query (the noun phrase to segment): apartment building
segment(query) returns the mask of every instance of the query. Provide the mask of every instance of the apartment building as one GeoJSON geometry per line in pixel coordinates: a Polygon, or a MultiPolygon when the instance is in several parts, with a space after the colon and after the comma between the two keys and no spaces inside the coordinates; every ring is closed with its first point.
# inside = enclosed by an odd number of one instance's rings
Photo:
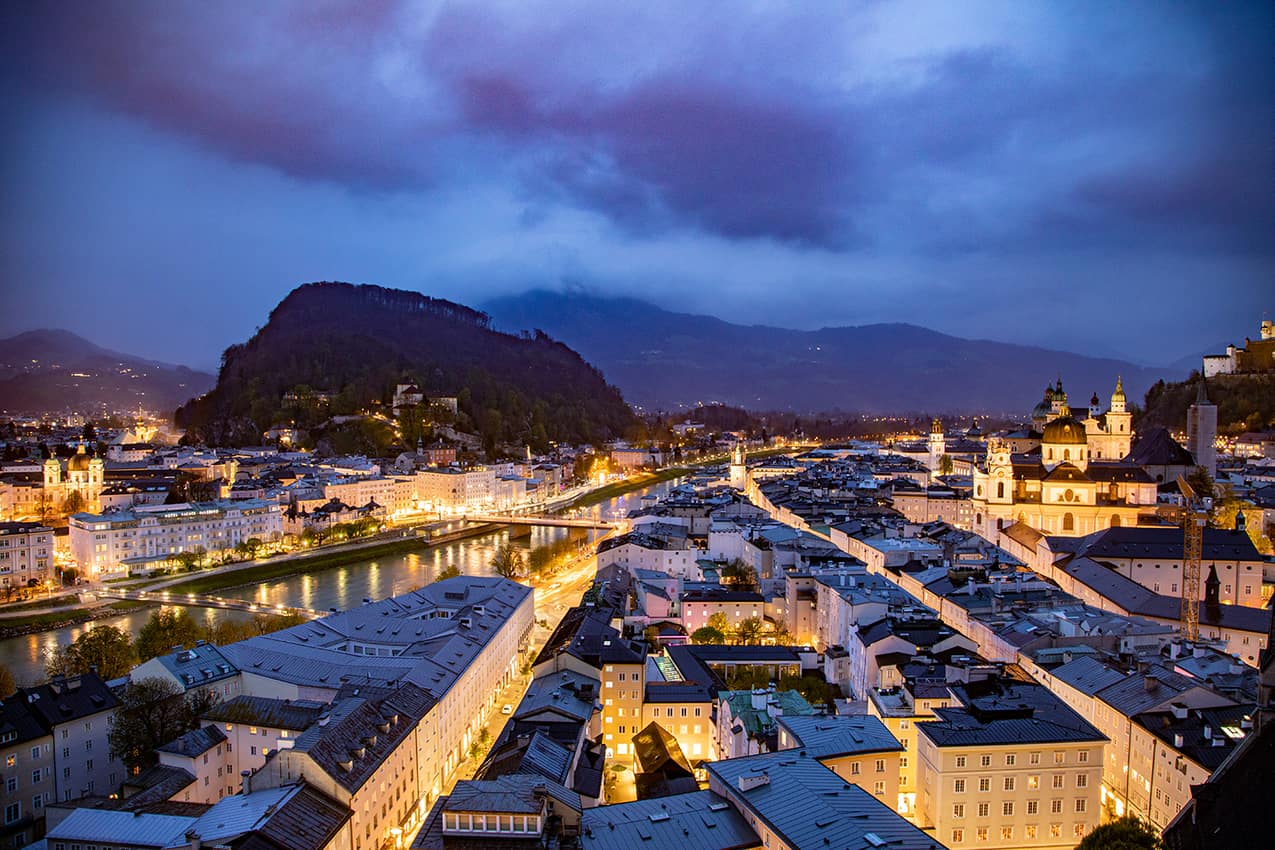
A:
{"type": "Polygon", "coordinates": [[[19,689],[11,700],[24,700],[52,737],[53,792],[55,800],[63,802],[91,795],[108,795],[115,792],[126,777],[126,767],[111,754],[108,736],[119,702],[103,680],[93,672],[76,676],[56,676],[42,685],[19,689]]]}
{"type": "Polygon", "coordinates": [[[53,530],[38,522],[0,522],[0,593],[6,588],[24,588],[40,584],[54,577],[52,570],[54,547],[53,530]]]}
{"type": "Polygon", "coordinates": [[[53,750],[54,736],[26,699],[16,695],[0,703],[0,808],[3,812],[3,819],[0,823],[0,846],[21,848],[44,833],[45,807],[57,799],[55,790],[53,750]]]}
{"type": "Polygon", "coordinates": [[[1103,750],[1108,738],[1041,685],[1002,679],[952,687],[959,706],[936,709],[938,719],[917,723],[919,772],[916,822],[953,850],[970,847],[1072,848],[1099,824],[1103,750]]]}
{"type": "Polygon", "coordinates": [[[845,781],[859,786],[887,805],[895,807],[899,798],[900,778],[900,761],[905,748],[888,730],[881,720],[870,715],[842,716],[798,716],[784,715],[776,718],[779,751],[798,749],[818,761],[845,781]]]}

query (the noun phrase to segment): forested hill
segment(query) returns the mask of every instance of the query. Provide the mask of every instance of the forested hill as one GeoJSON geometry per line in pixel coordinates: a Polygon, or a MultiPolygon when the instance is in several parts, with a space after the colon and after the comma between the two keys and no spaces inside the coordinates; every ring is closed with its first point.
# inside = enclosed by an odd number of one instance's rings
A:
{"type": "MultiPolygon", "coordinates": [[[[1207,379],[1207,396],[1218,407],[1218,428],[1220,433],[1239,434],[1248,431],[1258,431],[1275,426],[1275,373],[1259,374],[1220,375],[1207,379]]],[[[1185,429],[1188,408],[1196,400],[1199,387],[1199,373],[1194,373],[1188,381],[1167,383],[1163,381],[1157,382],[1147,391],[1144,410],[1136,427],[1161,426],[1180,430],[1185,429]]]]}
{"type": "Polygon", "coordinates": [[[529,444],[540,449],[551,440],[581,444],[621,435],[634,418],[619,392],[573,350],[541,333],[514,336],[492,330],[487,315],[464,306],[414,293],[375,286],[324,282],[298,286],[272,311],[267,324],[245,343],[225,350],[215,389],[177,410],[177,423],[187,429],[189,438],[215,445],[256,444],[274,423],[294,421],[315,408],[300,409],[289,393],[333,394],[320,411],[324,417],[378,409],[387,413],[397,383],[414,382],[428,396],[456,396],[460,406],[458,428],[480,432],[489,444],[529,444]]]}

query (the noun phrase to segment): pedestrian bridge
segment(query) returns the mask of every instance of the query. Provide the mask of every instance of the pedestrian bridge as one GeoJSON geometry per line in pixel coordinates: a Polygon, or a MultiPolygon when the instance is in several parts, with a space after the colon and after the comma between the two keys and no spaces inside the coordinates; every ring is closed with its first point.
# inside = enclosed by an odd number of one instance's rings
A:
{"type": "Polygon", "coordinates": [[[258,603],[247,600],[164,590],[153,591],[139,590],[111,589],[107,588],[95,591],[94,595],[100,598],[138,601],[163,604],[178,605],[270,614],[296,613],[312,619],[327,616],[329,612],[322,612],[306,608],[258,603]]]}
{"type": "Polygon", "coordinates": [[[475,522],[554,527],[577,528],[608,530],[615,528],[617,523],[609,521],[590,518],[571,518],[547,515],[485,514],[469,514],[462,518],[475,522]]]}

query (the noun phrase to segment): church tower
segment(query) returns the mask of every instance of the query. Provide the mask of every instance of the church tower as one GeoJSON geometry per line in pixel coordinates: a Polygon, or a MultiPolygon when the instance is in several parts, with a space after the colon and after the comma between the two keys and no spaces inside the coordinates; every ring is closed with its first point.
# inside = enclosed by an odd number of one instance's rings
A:
{"type": "Polygon", "coordinates": [[[737,441],[733,449],[729,470],[730,486],[741,491],[747,489],[747,478],[746,451],[743,441],[737,441]]]}
{"type": "Polygon", "coordinates": [[[1117,460],[1129,456],[1132,444],[1132,415],[1127,409],[1126,397],[1123,389],[1122,378],[1118,375],[1116,387],[1112,395],[1110,408],[1106,416],[1106,432],[1109,437],[1106,455],[1117,460]]]}
{"type": "Polygon", "coordinates": [[[61,464],[55,454],[51,454],[49,459],[44,462],[43,468],[44,488],[54,487],[61,484],[62,472],[61,464]]]}
{"type": "Polygon", "coordinates": [[[928,465],[931,472],[937,472],[942,457],[946,454],[946,441],[941,421],[937,417],[933,419],[928,444],[929,461],[928,465]]]}
{"type": "Polygon", "coordinates": [[[1205,380],[1201,375],[1196,401],[1188,408],[1187,425],[1187,448],[1191,453],[1197,465],[1205,469],[1211,477],[1216,475],[1216,466],[1217,407],[1208,399],[1205,380]]]}
{"type": "Polygon", "coordinates": [[[1000,438],[993,438],[988,441],[986,461],[988,473],[987,491],[987,503],[993,504],[1011,505],[1014,500],[1013,487],[1014,483],[1010,447],[1000,438]]]}

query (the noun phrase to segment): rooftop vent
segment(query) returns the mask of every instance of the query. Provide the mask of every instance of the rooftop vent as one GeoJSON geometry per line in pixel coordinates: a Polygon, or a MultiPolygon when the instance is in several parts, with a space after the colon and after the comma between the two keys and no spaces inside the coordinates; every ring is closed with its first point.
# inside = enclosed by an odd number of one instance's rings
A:
{"type": "Polygon", "coordinates": [[[761,786],[769,785],[770,779],[768,773],[761,773],[752,775],[741,775],[737,781],[740,790],[745,792],[761,786]]]}

